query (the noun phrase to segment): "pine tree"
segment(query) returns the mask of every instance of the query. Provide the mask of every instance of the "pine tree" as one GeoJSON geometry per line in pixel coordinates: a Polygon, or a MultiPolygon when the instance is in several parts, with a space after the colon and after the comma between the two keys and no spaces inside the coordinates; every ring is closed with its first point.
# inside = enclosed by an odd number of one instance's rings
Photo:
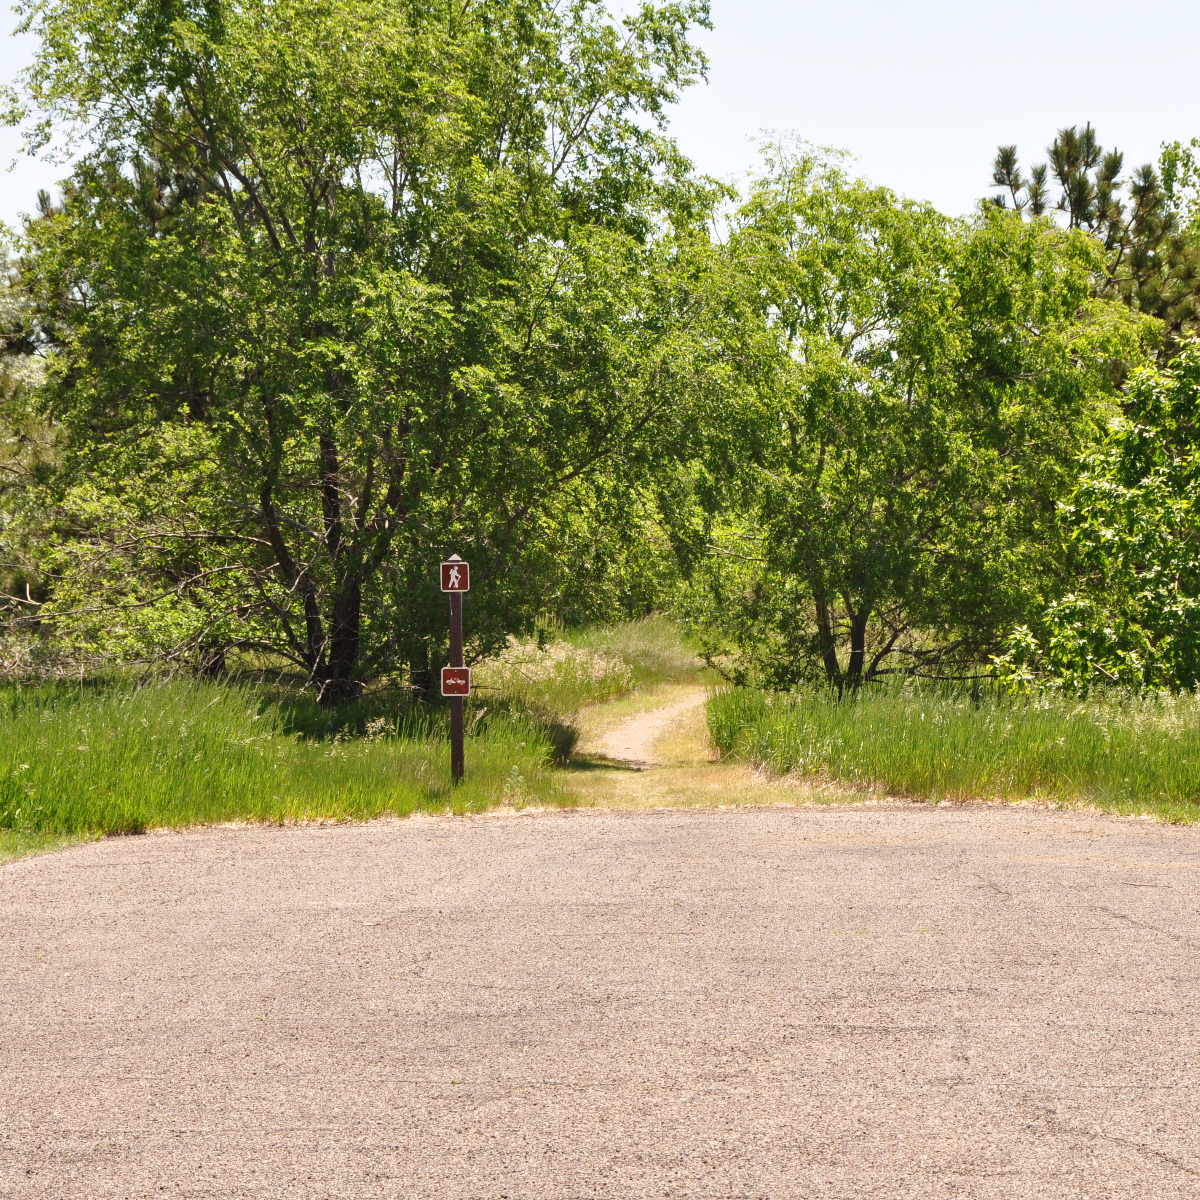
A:
{"type": "Polygon", "coordinates": [[[1181,222],[1179,210],[1157,169],[1150,162],[1137,168],[1127,180],[1123,179],[1124,155],[1118,149],[1104,150],[1090,122],[1081,129],[1075,126],[1061,128],[1047,151],[1048,162],[1031,167],[1028,179],[1023,175],[1015,145],[1000,145],[993,163],[993,182],[1007,191],[993,197],[989,202],[1032,219],[1045,217],[1050,209],[1049,181],[1052,177],[1060,191],[1052,209],[1064,216],[1068,227],[1086,230],[1102,242],[1106,251],[1106,272],[1097,282],[1097,294],[1122,299],[1125,303],[1164,322],[1166,335],[1163,353],[1169,357],[1183,335],[1200,329],[1200,233],[1181,222]]]}

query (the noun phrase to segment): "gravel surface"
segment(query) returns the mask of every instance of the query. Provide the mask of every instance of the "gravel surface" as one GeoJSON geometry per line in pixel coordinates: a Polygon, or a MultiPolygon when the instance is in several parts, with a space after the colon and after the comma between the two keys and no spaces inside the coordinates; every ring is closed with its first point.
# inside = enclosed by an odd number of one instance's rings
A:
{"type": "Polygon", "coordinates": [[[884,806],[531,813],[299,828],[224,828],[108,840],[0,867],[0,1195],[26,1197],[427,1197],[431,1198],[738,1197],[1195,1197],[1200,1195],[1200,829],[1035,809],[884,806]]]}

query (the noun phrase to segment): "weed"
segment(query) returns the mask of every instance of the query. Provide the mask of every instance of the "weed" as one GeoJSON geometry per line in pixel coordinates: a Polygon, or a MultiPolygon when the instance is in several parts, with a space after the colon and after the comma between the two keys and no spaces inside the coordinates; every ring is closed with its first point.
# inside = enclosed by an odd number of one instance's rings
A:
{"type": "Polygon", "coordinates": [[[630,690],[668,684],[704,683],[716,678],[698,656],[686,633],[673,621],[663,616],[651,616],[608,626],[593,626],[563,635],[575,646],[622,660],[630,671],[630,690]]]}
{"type": "Polygon", "coordinates": [[[568,722],[583,705],[618,696],[632,687],[632,672],[623,660],[573,645],[569,641],[519,640],[511,637],[505,650],[477,665],[473,671],[473,690],[488,705],[502,704],[533,713],[544,719],[568,722]]]}

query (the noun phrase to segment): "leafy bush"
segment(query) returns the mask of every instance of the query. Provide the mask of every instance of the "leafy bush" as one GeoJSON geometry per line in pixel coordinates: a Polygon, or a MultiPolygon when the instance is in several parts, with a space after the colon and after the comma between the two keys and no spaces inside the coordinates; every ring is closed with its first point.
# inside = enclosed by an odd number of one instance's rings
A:
{"type": "Polygon", "coordinates": [[[1016,627],[1003,654],[995,660],[1003,678],[1015,690],[1048,681],[1083,695],[1093,686],[1194,688],[1200,680],[1200,554],[1196,534],[1200,518],[1200,342],[1191,339],[1165,370],[1144,369],[1133,376],[1123,415],[1113,421],[1104,444],[1085,459],[1078,485],[1059,515],[1075,558],[1076,591],[1050,603],[1030,624],[1016,627]]]}

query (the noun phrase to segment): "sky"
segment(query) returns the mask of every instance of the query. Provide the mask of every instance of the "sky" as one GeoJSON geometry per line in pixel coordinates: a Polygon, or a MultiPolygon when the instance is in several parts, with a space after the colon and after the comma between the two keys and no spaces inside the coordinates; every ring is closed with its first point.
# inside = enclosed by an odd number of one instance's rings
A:
{"type": "MultiPolygon", "coordinates": [[[[758,162],[753,140],[769,130],[798,135],[813,143],[845,149],[857,157],[856,171],[913,198],[926,199],[953,216],[970,212],[981,196],[991,194],[991,162],[998,144],[1017,143],[1024,166],[1041,161],[1058,127],[1092,121],[1104,146],[1125,150],[1127,169],[1157,158],[1161,142],[1200,136],[1200,93],[1196,65],[1200,36],[1200,3],[1162,0],[1147,8],[1108,0],[1072,3],[1061,0],[991,0],[836,0],[819,3],[778,0],[712,0],[714,31],[697,37],[710,59],[709,82],[685,91],[670,128],[699,171],[737,181],[758,162]]],[[[3,174],[21,145],[13,130],[0,130],[0,220],[13,226],[20,211],[32,211],[38,187],[52,187],[64,168],[27,159],[3,174]]],[[[10,82],[35,50],[31,39],[0,38],[0,78],[10,82]]]]}

